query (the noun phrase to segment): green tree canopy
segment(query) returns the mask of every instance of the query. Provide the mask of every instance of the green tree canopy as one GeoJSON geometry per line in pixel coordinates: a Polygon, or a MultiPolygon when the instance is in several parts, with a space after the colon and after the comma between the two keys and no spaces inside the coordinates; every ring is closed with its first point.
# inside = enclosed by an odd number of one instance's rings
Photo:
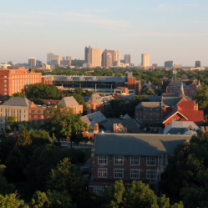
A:
{"type": "Polygon", "coordinates": [[[203,135],[200,131],[197,136],[193,136],[190,142],[186,142],[177,146],[172,157],[171,156],[169,160],[163,178],[160,185],[160,190],[168,195],[173,202],[176,201],[183,200],[185,207],[189,208],[193,207],[208,207],[208,198],[206,197],[208,194],[208,132],[203,135]]]}
{"type": "Polygon", "coordinates": [[[25,88],[25,94],[26,94],[28,98],[32,98],[49,99],[60,99],[62,94],[62,91],[57,89],[57,87],[53,85],[49,85],[41,83],[37,83],[37,84],[30,85],[26,90],[25,88]]]}

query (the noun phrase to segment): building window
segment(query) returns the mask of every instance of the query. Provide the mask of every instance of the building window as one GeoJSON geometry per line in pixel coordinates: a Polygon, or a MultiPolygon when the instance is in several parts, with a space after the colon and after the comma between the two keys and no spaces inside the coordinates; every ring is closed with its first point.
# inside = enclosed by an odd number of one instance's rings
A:
{"type": "Polygon", "coordinates": [[[195,93],[195,90],[191,90],[191,93],[195,93]]]}
{"type": "Polygon", "coordinates": [[[107,168],[98,168],[98,178],[107,178],[107,168]]]}
{"type": "Polygon", "coordinates": [[[37,119],[39,117],[36,115],[33,117],[37,119]]]}
{"type": "Polygon", "coordinates": [[[102,186],[97,186],[93,187],[93,192],[98,195],[101,195],[104,191],[104,187],[102,186]]]}
{"type": "Polygon", "coordinates": [[[7,88],[4,88],[4,91],[7,91],[7,88]]]}
{"type": "Polygon", "coordinates": [[[140,170],[138,169],[130,169],[130,178],[133,179],[139,179],[140,177],[140,170]]]}
{"type": "Polygon", "coordinates": [[[101,165],[107,165],[107,156],[98,156],[98,164],[101,165]]]}
{"type": "Polygon", "coordinates": [[[147,157],[147,166],[156,166],[156,158],[154,157],[147,157]]]}
{"type": "Polygon", "coordinates": [[[4,76],[4,78],[7,78],[7,76],[4,76]]]}
{"type": "Polygon", "coordinates": [[[44,119],[44,117],[45,116],[41,115],[41,119],[44,119]]]}
{"type": "Polygon", "coordinates": [[[156,179],[156,170],[146,170],[146,179],[156,179]]]}
{"type": "Polygon", "coordinates": [[[43,121],[41,121],[41,125],[44,125],[45,122],[43,121]]]}
{"type": "Polygon", "coordinates": [[[38,124],[38,121],[35,121],[35,124],[38,124]]]}
{"type": "Polygon", "coordinates": [[[135,156],[131,156],[133,157],[130,157],[130,164],[133,165],[140,165],[140,157],[135,156]]]}
{"type": "Polygon", "coordinates": [[[30,111],[29,109],[29,113],[32,113],[31,109],[30,111]]]}
{"type": "Polygon", "coordinates": [[[114,178],[123,178],[124,176],[123,169],[114,169],[114,178]]]}
{"type": "Polygon", "coordinates": [[[162,167],[166,167],[168,164],[168,158],[166,157],[162,157],[160,160],[160,164],[162,167]]]}
{"type": "Polygon", "coordinates": [[[124,157],[122,156],[115,156],[114,159],[114,164],[117,165],[123,165],[124,161],[124,157]]]}
{"type": "Polygon", "coordinates": [[[7,83],[7,80],[4,80],[5,83],[7,83]]]}

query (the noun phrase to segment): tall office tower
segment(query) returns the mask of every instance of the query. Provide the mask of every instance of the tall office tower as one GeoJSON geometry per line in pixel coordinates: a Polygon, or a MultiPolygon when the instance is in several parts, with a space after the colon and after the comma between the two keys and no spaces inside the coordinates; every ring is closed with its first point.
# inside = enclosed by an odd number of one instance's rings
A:
{"type": "Polygon", "coordinates": [[[131,55],[129,54],[125,54],[124,57],[124,63],[127,64],[131,64],[131,55]]]}
{"type": "Polygon", "coordinates": [[[48,53],[47,54],[47,64],[50,64],[50,61],[54,59],[53,58],[54,53],[50,53],[52,52],[48,53]]]}
{"type": "Polygon", "coordinates": [[[114,66],[112,64],[112,62],[113,56],[112,58],[112,53],[109,52],[106,54],[105,63],[106,61],[105,66],[108,67],[114,66]]]}
{"type": "Polygon", "coordinates": [[[91,61],[92,67],[101,67],[101,49],[97,48],[96,49],[92,49],[92,56],[91,54],[92,60],[91,61]]]}
{"type": "Polygon", "coordinates": [[[36,62],[36,66],[42,66],[42,61],[38,60],[36,62]]]}
{"type": "Polygon", "coordinates": [[[60,55],[53,55],[53,59],[51,60],[56,61],[57,61],[57,64],[60,64],[60,55]]]}
{"type": "Polygon", "coordinates": [[[62,60],[65,60],[65,57],[62,57],[62,60]]]}
{"type": "MultiPolygon", "coordinates": [[[[109,50],[105,49],[102,54],[102,66],[107,67],[112,67],[113,66],[113,62],[117,61],[116,60],[116,52],[113,50],[109,50]],[[110,59],[112,60],[110,64],[106,59],[107,59],[107,54],[110,53],[112,58],[110,59]],[[105,64],[108,63],[108,65],[105,64]]],[[[119,53],[120,55],[120,52],[119,53]]]]}
{"type": "Polygon", "coordinates": [[[201,61],[197,60],[199,61],[195,61],[195,67],[201,67],[201,61]]]}
{"type": "Polygon", "coordinates": [[[89,45],[89,47],[85,47],[85,63],[86,61],[89,65],[89,63],[92,64],[92,49],[89,45]]]}
{"type": "Polygon", "coordinates": [[[28,60],[28,65],[31,67],[35,67],[36,65],[36,58],[34,57],[29,57],[28,60]]]}
{"type": "Polygon", "coordinates": [[[14,62],[10,61],[8,61],[8,64],[12,66],[14,66],[14,62]]]}
{"type": "Polygon", "coordinates": [[[141,63],[143,67],[149,67],[150,65],[150,55],[148,54],[142,54],[141,57],[141,62],[143,63],[141,63]]]}
{"type": "Polygon", "coordinates": [[[66,60],[71,60],[71,56],[66,56],[66,60]]]}
{"type": "Polygon", "coordinates": [[[117,65],[120,65],[120,51],[119,49],[116,53],[115,51],[115,61],[117,61],[117,65]]]}
{"type": "Polygon", "coordinates": [[[173,61],[168,61],[164,62],[164,67],[171,68],[173,67],[173,61]]]}

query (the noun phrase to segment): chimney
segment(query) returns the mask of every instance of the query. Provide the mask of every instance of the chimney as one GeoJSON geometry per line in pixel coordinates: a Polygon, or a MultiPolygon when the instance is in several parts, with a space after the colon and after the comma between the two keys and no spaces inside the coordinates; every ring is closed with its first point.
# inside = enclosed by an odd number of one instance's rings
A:
{"type": "Polygon", "coordinates": [[[200,79],[198,82],[198,86],[201,86],[200,79]]]}
{"type": "Polygon", "coordinates": [[[201,126],[201,130],[204,134],[205,133],[205,129],[204,126],[201,126]]]}
{"type": "Polygon", "coordinates": [[[98,133],[99,131],[99,124],[96,123],[94,126],[94,133],[98,133]]]}
{"type": "Polygon", "coordinates": [[[113,125],[113,132],[116,133],[117,133],[117,124],[115,122],[113,125]]]}

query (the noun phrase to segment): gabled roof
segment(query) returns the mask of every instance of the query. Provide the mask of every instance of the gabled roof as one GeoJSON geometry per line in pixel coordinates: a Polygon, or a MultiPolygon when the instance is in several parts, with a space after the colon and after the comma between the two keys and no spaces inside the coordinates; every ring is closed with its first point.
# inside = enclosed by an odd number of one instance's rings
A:
{"type": "Polygon", "coordinates": [[[61,99],[58,103],[59,104],[65,105],[63,106],[65,107],[78,106],[79,104],[78,103],[73,96],[69,97],[65,97],[61,99]]]}
{"type": "Polygon", "coordinates": [[[124,119],[131,119],[131,117],[127,114],[125,114],[123,118],[124,119]]]}
{"type": "Polygon", "coordinates": [[[107,133],[105,134],[96,134],[94,143],[95,153],[97,155],[109,155],[132,156],[136,155],[141,156],[157,156],[160,154],[172,154],[174,150],[177,145],[191,139],[192,135],[175,135],[153,134],[117,134],[113,133],[111,134],[107,133]]]}
{"type": "Polygon", "coordinates": [[[90,127],[91,123],[88,117],[87,116],[87,115],[84,116],[83,117],[82,115],[81,120],[86,123],[87,123],[90,127]]]}
{"type": "Polygon", "coordinates": [[[33,102],[24,97],[12,97],[1,105],[6,106],[25,106],[29,107],[31,106],[33,102]]]}
{"type": "Polygon", "coordinates": [[[197,130],[199,127],[192,121],[174,121],[172,122],[164,129],[163,134],[177,134],[179,131],[182,135],[187,128],[191,127],[191,129],[197,130]]]}
{"type": "Polygon", "coordinates": [[[91,114],[88,114],[86,115],[90,121],[92,123],[89,125],[94,126],[97,122],[98,124],[103,122],[107,120],[105,116],[99,111],[91,114]]]}
{"type": "Polygon", "coordinates": [[[92,103],[97,103],[108,102],[114,98],[111,96],[112,95],[106,96],[101,97],[98,93],[93,93],[95,94],[92,94],[88,100],[86,99],[88,103],[90,101],[92,103]]]}
{"type": "Polygon", "coordinates": [[[179,94],[169,93],[163,93],[162,96],[162,106],[169,106],[173,107],[174,106],[182,100],[184,100],[182,99],[189,101],[187,100],[192,100],[190,97],[183,95],[183,97],[180,97],[179,94]]]}

